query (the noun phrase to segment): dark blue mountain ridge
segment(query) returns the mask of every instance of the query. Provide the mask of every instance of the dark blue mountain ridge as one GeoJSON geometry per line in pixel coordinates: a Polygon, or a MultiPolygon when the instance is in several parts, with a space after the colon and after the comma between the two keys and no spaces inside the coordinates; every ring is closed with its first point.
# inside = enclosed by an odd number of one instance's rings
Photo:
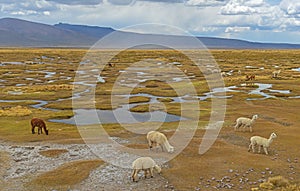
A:
{"type": "MultiPolygon", "coordinates": [[[[167,44],[171,42],[171,45],[180,48],[196,48],[195,38],[191,37],[168,35],[145,34],[130,32],[118,31],[112,28],[95,26],[79,25],[75,25],[66,23],[62,23],[51,25],[14,18],[2,18],[0,21],[0,47],[83,47],[87,48],[93,46],[100,38],[104,39],[104,42],[101,48],[111,48],[126,47],[135,42],[149,43],[154,42],[147,47],[156,48],[155,43],[160,44],[167,44]],[[109,41],[105,42],[105,37],[110,34],[115,36],[115,41],[109,41]]],[[[276,43],[267,43],[251,42],[243,40],[211,37],[197,37],[207,48],[222,49],[300,49],[300,44],[276,43]]],[[[157,48],[161,48],[163,46],[157,46],[157,48]]]]}

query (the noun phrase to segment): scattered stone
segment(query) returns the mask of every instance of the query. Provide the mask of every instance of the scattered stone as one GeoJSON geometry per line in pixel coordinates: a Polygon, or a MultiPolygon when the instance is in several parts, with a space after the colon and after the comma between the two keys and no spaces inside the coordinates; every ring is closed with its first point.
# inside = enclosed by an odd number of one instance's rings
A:
{"type": "Polygon", "coordinates": [[[24,147],[24,149],[28,150],[32,150],[36,147],[30,146],[26,147],[24,147]]]}
{"type": "Polygon", "coordinates": [[[270,171],[270,168],[265,168],[266,171],[270,171]]]}
{"type": "Polygon", "coordinates": [[[229,169],[229,172],[232,173],[234,171],[231,169],[229,169]]]}
{"type": "Polygon", "coordinates": [[[260,183],[262,183],[266,180],[264,179],[259,179],[258,182],[260,183]]]}
{"type": "Polygon", "coordinates": [[[261,174],[266,174],[266,172],[262,171],[261,174]]]}

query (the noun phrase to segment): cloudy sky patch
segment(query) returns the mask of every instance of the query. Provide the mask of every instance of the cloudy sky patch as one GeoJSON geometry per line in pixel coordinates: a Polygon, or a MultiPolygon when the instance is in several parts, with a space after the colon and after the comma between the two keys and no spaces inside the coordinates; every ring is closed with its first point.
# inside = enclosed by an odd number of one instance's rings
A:
{"type": "MultiPolygon", "coordinates": [[[[133,25],[140,25],[144,23],[157,23],[163,25],[167,25],[198,36],[206,36],[245,39],[250,41],[269,42],[279,42],[300,43],[300,4],[299,0],[0,0],[0,18],[11,17],[49,24],[55,24],[60,22],[74,24],[105,26],[123,30],[131,30],[133,25]]],[[[158,26],[151,28],[134,29],[137,31],[147,33],[151,32],[164,33],[172,32],[173,31],[160,30],[158,26]]]]}

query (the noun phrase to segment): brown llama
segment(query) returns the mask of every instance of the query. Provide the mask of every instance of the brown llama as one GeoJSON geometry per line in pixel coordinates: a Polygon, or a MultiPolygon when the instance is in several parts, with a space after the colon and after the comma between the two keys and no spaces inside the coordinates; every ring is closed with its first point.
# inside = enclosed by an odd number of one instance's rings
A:
{"type": "Polygon", "coordinates": [[[46,125],[44,121],[42,119],[36,118],[34,118],[31,120],[32,134],[35,134],[35,127],[38,127],[38,134],[42,134],[43,133],[42,130],[43,128],[46,134],[47,136],[48,134],[48,130],[46,129],[46,125]]]}
{"type": "Polygon", "coordinates": [[[246,75],[246,81],[253,80],[255,80],[255,75],[253,74],[251,75],[246,75]]]}

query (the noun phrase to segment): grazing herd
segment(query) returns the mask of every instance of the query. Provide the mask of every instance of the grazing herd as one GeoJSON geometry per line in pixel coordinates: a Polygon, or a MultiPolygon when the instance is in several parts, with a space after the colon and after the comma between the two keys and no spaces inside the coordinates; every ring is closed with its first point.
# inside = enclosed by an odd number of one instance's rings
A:
{"type": "MultiPolygon", "coordinates": [[[[251,147],[254,154],[255,152],[255,146],[258,146],[258,153],[262,152],[261,151],[261,147],[263,147],[264,150],[266,155],[268,155],[268,148],[272,142],[277,136],[274,132],[270,135],[269,139],[259,136],[252,136],[250,139],[250,143],[248,151],[249,153],[251,149],[251,147]]],[[[253,131],[252,129],[252,125],[253,125],[256,119],[258,119],[258,115],[253,115],[252,119],[243,117],[241,117],[236,120],[236,124],[234,127],[235,132],[239,127],[243,126],[245,132],[245,127],[249,127],[251,133],[253,131]]]]}
{"type": "MultiPolygon", "coordinates": [[[[152,179],[153,173],[154,169],[157,173],[161,173],[161,169],[151,157],[140,157],[133,161],[132,166],[133,171],[131,177],[134,182],[138,182],[138,173],[142,170],[144,173],[144,177],[147,178],[148,173],[152,179]]],[[[156,131],[149,131],[146,136],[148,143],[150,151],[154,147],[156,147],[156,151],[160,147],[162,151],[166,151],[166,152],[170,153],[174,152],[174,147],[169,144],[167,137],[163,133],[156,131]]],[[[250,139],[250,144],[248,150],[249,153],[252,148],[253,154],[255,151],[255,147],[258,146],[258,152],[261,153],[261,147],[263,147],[265,154],[268,155],[268,149],[273,140],[278,136],[273,132],[268,139],[260,136],[252,136],[250,139]]],[[[240,127],[244,127],[243,132],[247,126],[252,133],[252,126],[257,119],[258,119],[258,115],[253,115],[252,118],[240,117],[236,119],[236,123],[233,130],[237,131],[240,127]]],[[[38,134],[42,134],[44,129],[45,134],[48,135],[48,131],[45,123],[42,119],[36,118],[31,119],[31,126],[32,134],[35,134],[35,127],[38,127],[38,134]]]]}
{"type": "MultiPolygon", "coordinates": [[[[131,177],[134,182],[138,182],[138,174],[141,170],[144,171],[144,177],[147,178],[148,173],[152,179],[153,173],[154,170],[160,173],[161,169],[151,157],[140,157],[133,161],[132,166],[133,171],[131,177]]],[[[146,136],[148,143],[150,151],[154,147],[156,147],[156,151],[160,147],[162,151],[166,151],[166,152],[170,153],[174,152],[174,147],[170,145],[168,141],[166,136],[162,133],[157,131],[149,131],[146,136]]],[[[266,155],[268,155],[268,149],[273,140],[278,136],[273,132],[268,139],[260,136],[252,136],[250,139],[250,144],[247,152],[250,152],[252,148],[253,153],[255,153],[255,147],[258,146],[258,153],[260,153],[262,147],[266,155]]],[[[252,118],[240,117],[236,119],[236,123],[234,127],[234,131],[236,131],[242,127],[244,132],[248,127],[250,132],[253,132],[252,126],[258,118],[258,115],[253,115],[252,118]]],[[[47,130],[45,122],[41,119],[37,118],[33,118],[31,121],[31,126],[32,134],[35,134],[35,127],[38,127],[38,134],[42,134],[44,129],[45,134],[48,135],[49,131],[47,130]]],[[[246,81],[255,80],[255,74],[251,75],[246,75],[246,81]]],[[[282,70],[277,70],[272,73],[272,78],[277,78],[281,71],[282,70]]],[[[111,64],[110,67],[114,67],[111,64]]]]}

